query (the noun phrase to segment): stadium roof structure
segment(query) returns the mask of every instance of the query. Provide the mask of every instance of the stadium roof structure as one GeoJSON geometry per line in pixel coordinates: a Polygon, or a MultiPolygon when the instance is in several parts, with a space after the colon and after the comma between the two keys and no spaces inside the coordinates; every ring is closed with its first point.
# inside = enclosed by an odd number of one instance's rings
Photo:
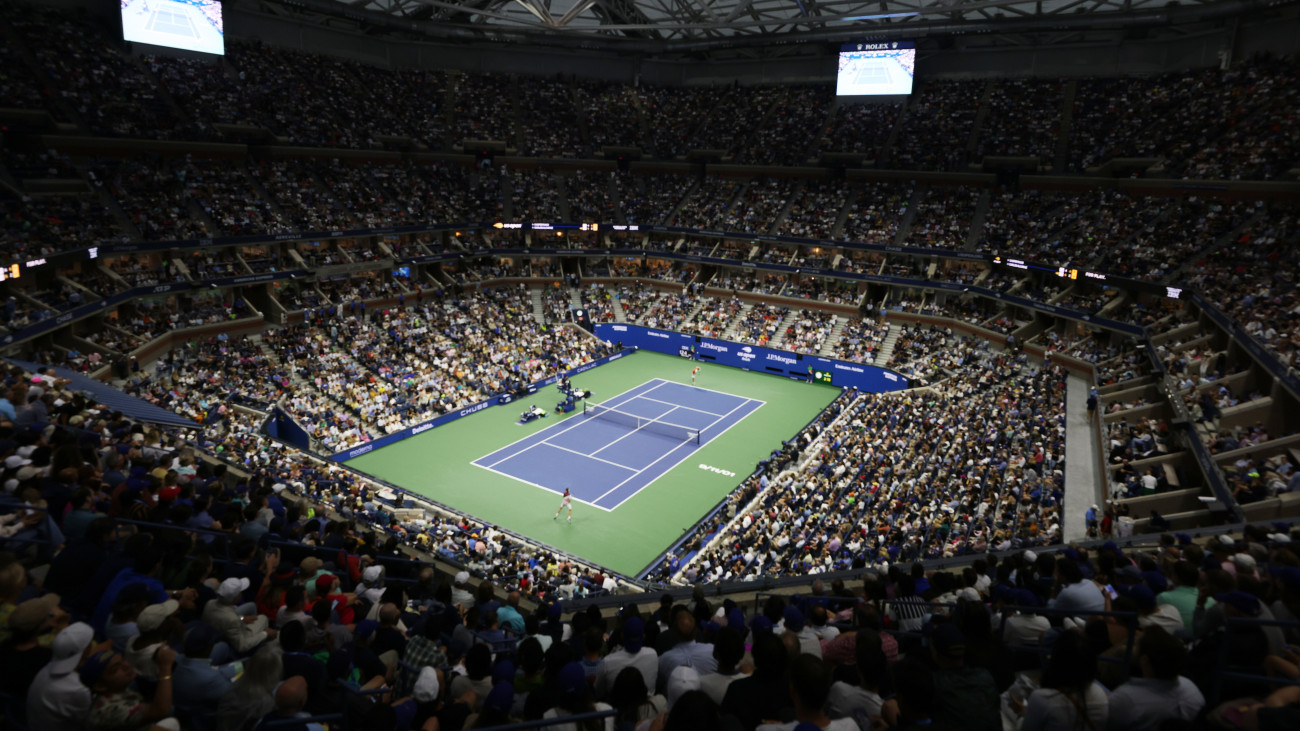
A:
{"type": "Polygon", "coordinates": [[[864,40],[944,39],[963,34],[997,38],[996,45],[1037,45],[1045,37],[1078,39],[1083,34],[1126,35],[1171,32],[1191,33],[1196,26],[1250,14],[1254,20],[1270,9],[1295,4],[1294,0],[906,0],[254,0],[240,5],[280,15],[295,14],[306,22],[351,23],[369,33],[393,33],[445,40],[511,42],[656,56],[703,57],[722,51],[752,49],[754,58],[774,55],[773,49],[864,40]]]}

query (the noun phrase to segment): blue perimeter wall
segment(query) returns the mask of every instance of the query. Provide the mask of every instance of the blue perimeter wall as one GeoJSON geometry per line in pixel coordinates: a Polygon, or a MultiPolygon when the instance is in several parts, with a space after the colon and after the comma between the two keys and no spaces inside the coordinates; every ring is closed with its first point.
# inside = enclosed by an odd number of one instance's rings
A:
{"type": "MultiPolygon", "coordinates": [[[[514,396],[509,393],[502,393],[491,396],[486,400],[389,435],[378,438],[359,446],[328,456],[331,461],[343,462],[378,449],[382,448],[495,405],[503,405],[513,402],[514,396]]],[[[532,394],[559,381],[563,375],[572,376],[592,369],[623,357],[630,352],[626,349],[620,352],[591,362],[535,383],[529,386],[528,393],[532,394]]]]}
{"type": "Polygon", "coordinates": [[[906,389],[909,383],[905,377],[884,368],[779,350],[628,324],[599,323],[594,326],[597,337],[608,342],[622,342],[625,348],[634,347],[667,354],[688,356],[692,347],[697,360],[802,380],[811,379],[809,368],[832,372],[833,386],[874,393],[906,389]]]}

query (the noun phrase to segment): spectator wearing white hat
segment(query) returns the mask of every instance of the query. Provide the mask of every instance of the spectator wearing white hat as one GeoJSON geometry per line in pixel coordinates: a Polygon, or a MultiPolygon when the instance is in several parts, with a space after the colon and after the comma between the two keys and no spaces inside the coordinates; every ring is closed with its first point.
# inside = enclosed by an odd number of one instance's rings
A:
{"type": "Polygon", "coordinates": [[[475,599],[473,595],[469,590],[469,586],[470,574],[466,571],[460,571],[454,576],[452,594],[452,603],[467,609],[475,605],[475,599]]]}
{"type": "Polygon", "coordinates": [[[383,567],[379,565],[371,565],[364,569],[362,576],[362,584],[358,586],[357,595],[367,600],[373,606],[379,605],[384,593],[383,581],[385,573],[383,567]]]}
{"type": "Polygon", "coordinates": [[[203,620],[220,631],[225,640],[238,655],[246,653],[268,638],[274,639],[277,631],[268,627],[268,617],[261,615],[241,616],[236,608],[236,604],[251,582],[246,578],[230,578],[223,581],[217,589],[217,599],[207,602],[203,611],[203,620]]]}
{"type": "Polygon", "coordinates": [[[170,640],[179,633],[181,625],[175,614],[179,608],[179,601],[169,600],[162,603],[149,605],[142,610],[136,620],[136,625],[140,633],[129,641],[124,656],[139,675],[149,680],[155,680],[159,677],[155,656],[159,648],[170,645],[170,640]]]}
{"type": "Polygon", "coordinates": [[[90,710],[92,699],[91,691],[82,684],[77,671],[82,663],[95,649],[93,629],[87,624],[78,622],[68,626],[57,634],[51,646],[52,659],[33,679],[27,695],[27,727],[47,731],[79,731],[84,728],[85,719],[90,710]]]}

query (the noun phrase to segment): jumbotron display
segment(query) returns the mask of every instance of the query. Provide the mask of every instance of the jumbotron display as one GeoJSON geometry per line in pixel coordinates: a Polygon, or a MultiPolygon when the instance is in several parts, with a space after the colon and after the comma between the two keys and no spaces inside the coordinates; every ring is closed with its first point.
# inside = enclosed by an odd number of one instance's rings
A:
{"type": "Polygon", "coordinates": [[[222,3],[217,0],[121,0],[121,15],[124,40],[224,56],[224,35],[222,15],[222,3]]]}
{"type": "Polygon", "coordinates": [[[839,54],[836,96],[846,96],[910,95],[912,91],[915,66],[916,50],[913,42],[895,41],[875,43],[852,43],[843,45],[839,54]]]}

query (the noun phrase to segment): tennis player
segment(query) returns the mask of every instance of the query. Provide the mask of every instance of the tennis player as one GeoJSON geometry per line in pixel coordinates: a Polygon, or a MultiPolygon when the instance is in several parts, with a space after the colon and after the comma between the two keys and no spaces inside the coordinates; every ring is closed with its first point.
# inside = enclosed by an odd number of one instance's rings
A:
{"type": "Polygon", "coordinates": [[[696,377],[700,369],[699,365],[693,368],[691,373],[692,385],[696,385],[695,384],[696,377]]]}
{"type": "Polygon", "coordinates": [[[563,495],[562,504],[553,518],[553,520],[557,519],[567,506],[568,509],[568,516],[567,521],[571,524],[573,511],[571,494],[569,488],[566,488],[563,495]]]}

